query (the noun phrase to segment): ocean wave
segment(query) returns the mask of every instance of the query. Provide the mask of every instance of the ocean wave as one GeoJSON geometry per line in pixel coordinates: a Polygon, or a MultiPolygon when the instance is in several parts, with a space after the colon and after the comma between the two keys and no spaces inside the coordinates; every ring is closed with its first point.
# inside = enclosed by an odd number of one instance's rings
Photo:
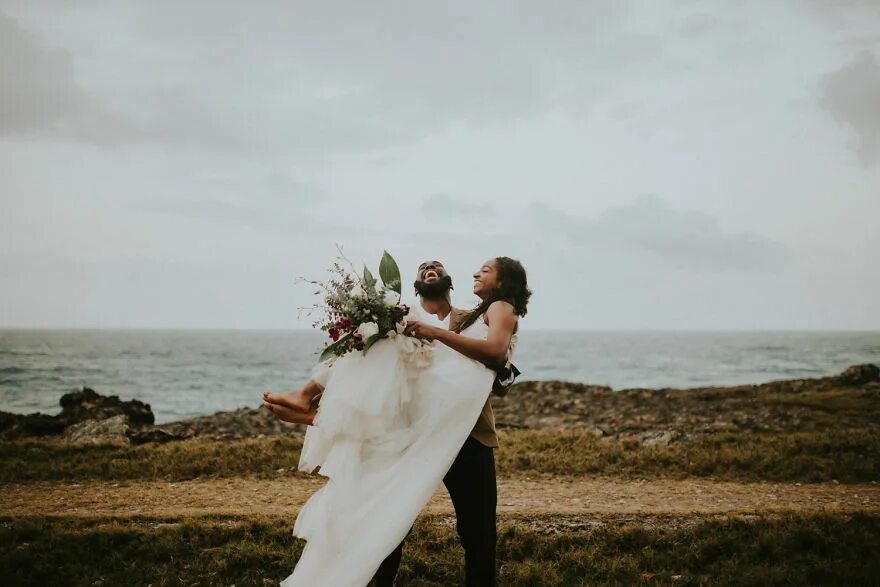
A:
{"type": "Polygon", "coordinates": [[[0,349],[0,356],[25,356],[29,357],[34,356],[50,356],[53,354],[50,352],[44,352],[36,350],[29,350],[21,351],[13,349],[0,349]]]}
{"type": "Polygon", "coordinates": [[[0,374],[18,374],[27,372],[27,369],[25,368],[14,366],[4,367],[0,368],[0,374]]]}

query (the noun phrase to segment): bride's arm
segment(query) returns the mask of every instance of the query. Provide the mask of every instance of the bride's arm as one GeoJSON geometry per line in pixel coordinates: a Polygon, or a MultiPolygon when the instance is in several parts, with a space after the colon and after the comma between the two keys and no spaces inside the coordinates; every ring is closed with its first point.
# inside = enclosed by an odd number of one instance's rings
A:
{"type": "Polygon", "coordinates": [[[517,317],[511,304],[503,301],[497,301],[490,305],[486,313],[488,320],[489,333],[485,340],[472,338],[447,330],[419,322],[411,323],[407,325],[407,332],[421,338],[428,338],[438,341],[468,357],[478,361],[493,369],[502,368],[506,363],[508,350],[517,321],[517,317]]]}

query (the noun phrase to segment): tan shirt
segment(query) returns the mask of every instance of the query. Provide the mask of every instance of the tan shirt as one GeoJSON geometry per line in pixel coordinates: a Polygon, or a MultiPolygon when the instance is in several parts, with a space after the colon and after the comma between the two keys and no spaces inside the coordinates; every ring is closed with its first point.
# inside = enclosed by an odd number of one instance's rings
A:
{"type": "MultiPolygon", "coordinates": [[[[491,394],[490,394],[470,434],[475,439],[487,447],[495,448],[499,447],[496,430],[494,413],[491,406],[491,394]]],[[[452,308],[449,318],[449,329],[454,330],[468,315],[468,311],[452,308]]]]}

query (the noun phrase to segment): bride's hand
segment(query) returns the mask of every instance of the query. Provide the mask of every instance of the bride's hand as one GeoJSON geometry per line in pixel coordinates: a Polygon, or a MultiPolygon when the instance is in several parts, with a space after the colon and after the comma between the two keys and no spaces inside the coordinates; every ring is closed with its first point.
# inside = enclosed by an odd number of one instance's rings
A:
{"type": "Polygon", "coordinates": [[[412,336],[421,340],[433,341],[436,336],[437,327],[418,321],[409,321],[404,332],[407,335],[412,336]]]}

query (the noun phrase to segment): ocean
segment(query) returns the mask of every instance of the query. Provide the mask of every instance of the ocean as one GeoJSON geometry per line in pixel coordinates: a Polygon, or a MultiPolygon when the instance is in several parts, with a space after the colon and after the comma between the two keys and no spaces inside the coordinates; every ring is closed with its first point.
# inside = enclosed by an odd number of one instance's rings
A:
{"type": "MultiPolygon", "coordinates": [[[[321,334],[313,331],[113,330],[0,330],[0,411],[57,413],[60,395],[88,386],[103,394],[143,400],[151,405],[158,423],[259,404],[263,390],[282,391],[296,388],[307,380],[317,357],[315,350],[325,341],[321,334]]],[[[616,389],[631,387],[688,387],[759,383],[772,380],[833,375],[854,364],[870,362],[880,365],[880,332],[773,332],[635,331],[531,332],[523,330],[514,360],[523,373],[519,380],[565,380],[608,385],[616,389]]]]}

